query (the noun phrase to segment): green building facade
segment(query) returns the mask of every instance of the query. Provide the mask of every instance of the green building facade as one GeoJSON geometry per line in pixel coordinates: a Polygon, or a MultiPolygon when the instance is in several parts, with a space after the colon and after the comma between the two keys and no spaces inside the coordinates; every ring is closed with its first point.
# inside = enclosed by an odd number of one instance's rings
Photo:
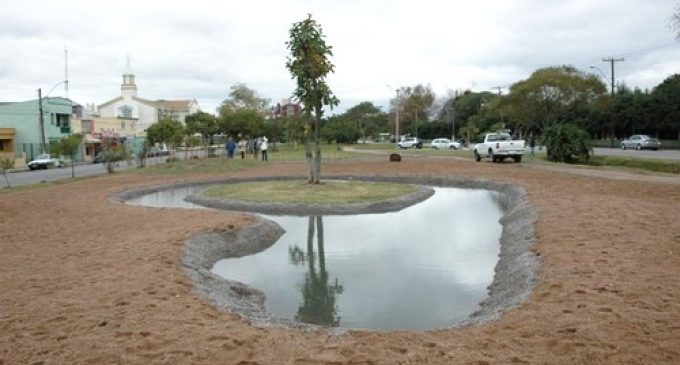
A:
{"type": "Polygon", "coordinates": [[[49,144],[54,143],[63,137],[68,136],[71,131],[71,118],[73,111],[73,104],[71,100],[59,97],[42,98],[42,109],[43,119],[41,125],[39,99],[22,102],[0,103],[0,129],[14,130],[14,139],[11,144],[15,154],[20,155],[24,152],[27,162],[39,154],[49,150],[49,144]]]}

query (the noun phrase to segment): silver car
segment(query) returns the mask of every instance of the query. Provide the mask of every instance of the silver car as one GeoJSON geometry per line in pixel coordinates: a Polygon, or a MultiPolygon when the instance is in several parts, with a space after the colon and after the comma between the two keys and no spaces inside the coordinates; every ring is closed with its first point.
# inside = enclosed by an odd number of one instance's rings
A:
{"type": "Polygon", "coordinates": [[[620,146],[624,151],[628,148],[634,148],[638,150],[647,149],[658,150],[661,146],[661,142],[657,139],[651,137],[647,135],[634,135],[629,138],[622,141],[620,146]]]}

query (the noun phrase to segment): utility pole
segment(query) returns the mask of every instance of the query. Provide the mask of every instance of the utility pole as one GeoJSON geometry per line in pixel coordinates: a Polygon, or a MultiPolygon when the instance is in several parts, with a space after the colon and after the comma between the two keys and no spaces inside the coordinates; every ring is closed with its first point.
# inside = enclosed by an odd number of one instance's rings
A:
{"type": "Polygon", "coordinates": [[[41,138],[41,145],[40,147],[41,153],[44,153],[45,140],[44,121],[42,105],[42,97],[41,88],[39,88],[38,90],[39,104],[38,102],[39,112],[39,119],[41,138]]]}
{"type": "Polygon", "coordinates": [[[451,103],[450,107],[449,105],[448,112],[450,113],[452,121],[452,135],[451,140],[454,141],[455,141],[455,115],[454,102],[452,98],[451,103]]]}
{"type": "Polygon", "coordinates": [[[396,106],[395,127],[395,135],[396,133],[395,140],[397,148],[398,150],[399,146],[399,119],[400,99],[400,90],[396,88],[397,97],[396,106]]]}
{"type": "Polygon", "coordinates": [[[496,89],[498,92],[499,97],[501,94],[501,90],[505,87],[501,86],[493,86],[495,87],[491,87],[491,89],[496,89]]]}
{"type": "Polygon", "coordinates": [[[615,62],[621,62],[626,60],[623,58],[618,58],[610,57],[608,58],[603,58],[602,61],[605,62],[610,62],[611,66],[611,92],[612,96],[614,95],[615,91],[615,62]]]}
{"type": "MultiPolygon", "coordinates": [[[[610,57],[608,58],[602,58],[602,62],[610,62],[611,68],[611,94],[613,99],[615,93],[615,62],[621,62],[625,60],[624,58],[618,58],[610,57]]],[[[615,128],[614,126],[615,122],[612,115],[610,115],[611,119],[611,147],[614,147],[615,143],[614,141],[615,135],[615,128]]]]}

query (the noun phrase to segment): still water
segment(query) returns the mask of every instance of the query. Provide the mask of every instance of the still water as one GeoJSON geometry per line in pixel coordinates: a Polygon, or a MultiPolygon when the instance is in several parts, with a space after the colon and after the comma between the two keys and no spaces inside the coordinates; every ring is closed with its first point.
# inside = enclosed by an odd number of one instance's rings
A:
{"type": "MultiPolygon", "coordinates": [[[[435,188],[435,194],[427,200],[398,212],[349,216],[298,217],[294,216],[264,216],[280,225],[287,231],[274,245],[262,252],[246,257],[224,259],[216,263],[212,271],[220,276],[245,283],[266,293],[266,309],[277,316],[320,325],[384,330],[407,329],[431,329],[451,326],[464,319],[479,308],[479,302],[487,297],[487,286],[491,284],[500,248],[499,243],[502,228],[499,222],[503,212],[499,193],[483,190],[448,188],[435,188]]],[[[200,189],[195,187],[164,191],[142,197],[128,203],[155,206],[193,207],[182,198],[200,189]]]]}

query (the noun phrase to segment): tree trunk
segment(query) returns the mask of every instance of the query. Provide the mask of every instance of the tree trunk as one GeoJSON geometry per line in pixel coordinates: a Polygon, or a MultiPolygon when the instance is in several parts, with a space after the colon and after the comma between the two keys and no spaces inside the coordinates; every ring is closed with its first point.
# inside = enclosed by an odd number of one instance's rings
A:
{"type": "Polygon", "coordinates": [[[316,112],[315,135],[315,147],[314,170],[313,174],[314,178],[313,184],[320,184],[321,164],[321,153],[320,140],[321,108],[319,105],[316,112]]]}
{"type": "Polygon", "coordinates": [[[73,156],[71,159],[72,176],[72,178],[75,178],[74,160],[73,156]]]}
{"type": "Polygon", "coordinates": [[[325,260],[324,238],[323,225],[322,221],[323,217],[321,216],[316,216],[317,236],[317,240],[318,250],[319,256],[320,270],[322,276],[326,275],[325,260]]]}
{"type": "Polygon", "coordinates": [[[308,183],[314,183],[314,166],[313,153],[311,145],[311,137],[310,132],[308,129],[305,134],[305,153],[306,159],[308,166],[308,183]]]}
{"type": "Polygon", "coordinates": [[[3,170],[3,172],[6,182],[8,188],[12,187],[11,186],[7,176],[7,170],[3,170]]]}

